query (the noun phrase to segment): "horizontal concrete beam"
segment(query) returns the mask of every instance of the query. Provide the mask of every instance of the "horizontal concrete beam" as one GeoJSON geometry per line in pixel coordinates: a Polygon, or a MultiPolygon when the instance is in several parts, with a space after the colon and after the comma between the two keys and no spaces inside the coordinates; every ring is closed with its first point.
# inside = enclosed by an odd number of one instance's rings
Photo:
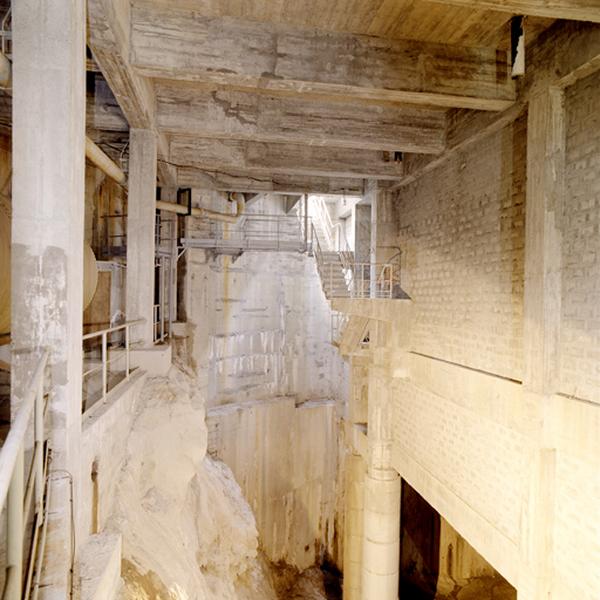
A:
{"type": "Polygon", "coordinates": [[[238,171],[224,172],[214,172],[186,167],[177,169],[177,180],[179,186],[222,191],[232,191],[262,193],[266,192],[284,194],[300,194],[307,193],[361,195],[363,191],[363,180],[354,178],[348,179],[317,177],[307,177],[291,175],[252,175],[238,171]]]}
{"type": "Polygon", "coordinates": [[[188,166],[213,171],[225,171],[233,169],[241,169],[257,174],[281,174],[346,178],[348,177],[396,180],[401,178],[403,174],[402,161],[394,161],[394,153],[373,150],[330,148],[292,144],[256,142],[245,140],[214,139],[183,136],[177,136],[170,141],[170,163],[179,166],[188,166]]]}
{"type": "MultiPolygon", "coordinates": [[[[89,28],[88,42],[94,58],[131,128],[156,130],[155,99],[152,82],[136,73],[129,62],[130,5],[128,0],[87,0],[87,13],[89,28]]],[[[175,171],[165,161],[159,164],[159,178],[164,185],[175,186],[175,171]]],[[[157,132],[158,149],[159,156],[165,156],[168,151],[167,141],[161,133],[157,132]]]]}
{"type": "Polygon", "coordinates": [[[514,101],[515,91],[506,53],[487,48],[470,48],[405,40],[394,40],[344,33],[324,32],[312,29],[295,29],[285,26],[231,18],[214,18],[202,16],[189,9],[138,2],[131,8],[131,61],[139,73],[150,77],[204,82],[246,88],[258,88],[279,92],[361,99],[376,102],[397,102],[488,110],[504,110],[514,101]]]}
{"type": "Polygon", "coordinates": [[[556,23],[541,34],[535,42],[528,48],[526,58],[527,72],[520,85],[518,101],[508,109],[500,113],[487,113],[464,110],[450,111],[449,117],[445,152],[435,157],[411,155],[405,156],[404,164],[405,174],[398,187],[411,183],[424,174],[433,170],[450,157],[487,136],[494,133],[507,126],[523,114],[531,98],[546,91],[549,87],[566,88],[580,79],[600,70],[600,26],[589,23],[567,22],[562,21],[556,23]]]}
{"type": "Polygon", "coordinates": [[[211,138],[248,140],[376,150],[401,151],[431,154],[440,153],[444,148],[446,125],[445,111],[441,109],[400,106],[377,106],[326,101],[317,101],[296,97],[271,97],[256,93],[228,90],[202,90],[193,84],[180,82],[176,83],[162,80],[155,83],[157,98],[157,117],[159,129],[168,133],[194,135],[211,138]]]}
{"type": "Polygon", "coordinates": [[[600,24],[600,6],[597,0],[436,0],[436,3],[459,6],[465,6],[476,10],[486,9],[522,15],[596,22],[600,24]]]}

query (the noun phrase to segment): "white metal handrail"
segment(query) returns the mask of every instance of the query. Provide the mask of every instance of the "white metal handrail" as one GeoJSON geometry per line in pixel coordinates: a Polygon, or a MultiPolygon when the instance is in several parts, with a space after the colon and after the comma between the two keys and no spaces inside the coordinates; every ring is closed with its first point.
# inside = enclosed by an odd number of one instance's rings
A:
{"type": "Polygon", "coordinates": [[[206,231],[203,231],[201,237],[184,238],[180,241],[184,247],[195,247],[208,249],[218,252],[233,250],[243,251],[247,250],[256,251],[294,251],[303,252],[308,250],[309,241],[303,231],[301,221],[295,216],[276,214],[245,214],[236,225],[226,225],[214,222],[210,224],[206,231]]]}
{"type": "Polygon", "coordinates": [[[321,223],[326,239],[328,249],[340,252],[353,252],[346,237],[345,231],[341,223],[333,223],[325,201],[321,196],[312,196],[310,207],[314,209],[316,219],[321,223]]]}
{"type": "Polygon", "coordinates": [[[7,569],[3,600],[20,600],[24,597],[28,597],[34,569],[39,531],[45,519],[46,508],[44,500],[45,486],[45,459],[44,446],[45,442],[44,419],[45,406],[44,397],[44,375],[48,357],[48,351],[44,350],[37,360],[36,366],[3,446],[0,451],[0,511],[6,504],[7,514],[7,569]],[[27,524],[32,506],[35,510],[35,517],[30,559],[28,568],[26,593],[23,595],[24,547],[27,524]],[[30,475],[25,478],[25,440],[33,413],[33,423],[34,443],[30,475]]]}
{"type": "Polygon", "coordinates": [[[349,314],[336,311],[331,311],[331,340],[332,344],[337,345],[341,342],[344,330],[349,320],[349,314]]]}
{"type": "Polygon", "coordinates": [[[341,260],[336,262],[326,261],[317,261],[318,270],[321,277],[323,288],[327,297],[366,298],[393,298],[396,286],[399,281],[399,265],[387,263],[354,262],[345,265],[341,260]],[[371,273],[376,273],[375,285],[371,285],[371,273]]]}
{"type": "Polygon", "coordinates": [[[102,376],[102,394],[101,398],[105,399],[108,390],[108,367],[111,363],[123,358],[121,355],[113,359],[108,359],[108,336],[118,331],[124,331],[125,335],[124,345],[125,355],[125,379],[128,379],[131,371],[130,364],[130,356],[131,336],[130,331],[131,327],[145,322],[145,318],[131,321],[112,327],[97,331],[94,331],[83,335],[82,340],[86,341],[97,337],[101,338],[101,364],[83,372],[83,379],[101,370],[102,376]]]}

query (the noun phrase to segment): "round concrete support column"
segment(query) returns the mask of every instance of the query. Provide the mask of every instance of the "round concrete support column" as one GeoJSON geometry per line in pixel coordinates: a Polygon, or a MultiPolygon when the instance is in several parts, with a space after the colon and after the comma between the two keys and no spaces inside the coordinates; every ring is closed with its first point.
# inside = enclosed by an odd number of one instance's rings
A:
{"type": "Polygon", "coordinates": [[[398,600],[400,535],[400,478],[395,471],[386,471],[385,476],[381,478],[368,473],[365,479],[363,560],[362,579],[362,593],[361,600],[398,600]]]}
{"type": "Polygon", "coordinates": [[[360,600],[361,594],[364,514],[364,482],[366,474],[366,463],[360,455],[352,454],[346,460],[346,470],[345,493],[346,503],[345,512],[343,570],[344,574],[343,594],[344,600],[360,600]]]}

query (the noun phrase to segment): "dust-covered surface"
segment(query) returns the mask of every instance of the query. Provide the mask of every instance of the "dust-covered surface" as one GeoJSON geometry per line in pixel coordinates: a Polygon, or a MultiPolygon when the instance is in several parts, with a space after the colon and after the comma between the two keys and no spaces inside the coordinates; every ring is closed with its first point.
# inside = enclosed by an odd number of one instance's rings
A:
{"type": "Polygon", "coordinates": [[[254,517],[228,467],[206,456],[206,432],[203,403],[194,390],[193,379],[173,368],[168,378],[149,379],[141,393],[128,443],[127,458],[121,474],[108,527],[121,532],[123,537],[123,598],[130,600],[206,600],[218,598],[224,600],[277,599],[265,564],[258,553],[258,537],[254,517]]]}

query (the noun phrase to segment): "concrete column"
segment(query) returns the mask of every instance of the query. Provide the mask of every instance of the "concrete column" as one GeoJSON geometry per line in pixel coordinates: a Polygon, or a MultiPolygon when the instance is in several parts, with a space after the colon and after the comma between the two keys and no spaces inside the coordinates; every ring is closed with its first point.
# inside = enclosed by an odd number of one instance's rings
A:
{"type": "Polygon", "coordinates": [[[382,322],[374,322],[370,330],[373,361],[369,371],[368,472],[365,480],[363,562],[362,575],[362,600],[397,600],[399,579],[400,526],[400,477],[392,467],[391,456],[393,441],[392,397],[392,382],[388,344],[389,326],[382,322]]]}
{"type": "Polygon", "coordinates": [[[369,198],[371,207],[370,214],[370,233],[369,260],[371,264],[370,269],[370,295],[372,298],[376,297],[377,285],[377,269],[376,265],[377,259],[377,208],[378,186],[377,180],[368,180],[365,192],[366,197],[369,198]]]}
{"type": "Polygon", "coordinates": [[[381,472],[368,473],[365,479],[364,490],[364,530],[362,600],[394,600],[398,599],[400,546],[400,477],[395,471],[389,470],[385,475],[390,479],[384,479],[381,472]]]}
{"type": "Polygon", "coordinates": [[[51,390],[48,421],[53,455],[50,477],[51,496],[46,543],[46,562],[41,582],[40,598],[68,598],[71,587],[71,524],[78,519],[79,455],[81,434],[83,259],[85,158],[85,0],[57,0],[50,2],[21,0],[13,3],[12,22],[13,37],[12,224],[12,298],[11,331],[13,366],[11,373],[13,398],[22,396],[31,375],[31,350],[49,349],[49,385],[51,390]]]}
{"type": "Polygon", "coordinates": [[[370,253],[370,206],[363,204],[357,204],[354,208],[354,244],[355,260],[358,262],[368,262],[370,253]]]}
{"type": "Polygon", "coordinates": [[[519,600],[550,600],[555,597],[553,590],[556,454],[556,433],[553,425],[558,417],[552,396],[558,391],[560,325],[561,317],[561,217],[563,209],[565,136],[563,90],[549,88],[530,100],[528,112],[526,225],[524,311],[524,387],[530,396],[530,402],[537,410],[538,431],[534,432],[534,459],[529,466],[529,488],[524,498],[518,595],[519,600]]]}
{"type": "Polygon", "coordinates": [[[364,483],[366,471],[366,466],[362,457],[356,454],[352,454],[346,458],[345,481],[345,510],[344,533],[344,546],[343,569],[344,573],[343,594],[344,600],[360,600],[362,575],[364,500],[364,483]]]}
{"type": "Polygon", "coordinates": [[[129,184],[128,197],[127,240],[126,312],[128,320],[144,318],[146,323],[135,328],[132,335],[132,341],[141,341],[144,347],[151,347],[153,343],[154,268],[155,252],[155,211],[157,168],[157,141],[155,133],[149,130],[134,129],[130,130],[129,184]]]}
{"type": "Polygon", "coordinates": [[[51,410],[53,469],[66,469],[76,478],[81,427],[83,258],[85,154],[85,2],[79,1],[40,2],[36,0],[20,0],[13,5],[13,98],[12,269],[12,344],[15,360],[12,375],[13,392],[18,396],[23,392],[31,368],[26,354],[33,349],[45,347],[50,350],[51,410]]]}

